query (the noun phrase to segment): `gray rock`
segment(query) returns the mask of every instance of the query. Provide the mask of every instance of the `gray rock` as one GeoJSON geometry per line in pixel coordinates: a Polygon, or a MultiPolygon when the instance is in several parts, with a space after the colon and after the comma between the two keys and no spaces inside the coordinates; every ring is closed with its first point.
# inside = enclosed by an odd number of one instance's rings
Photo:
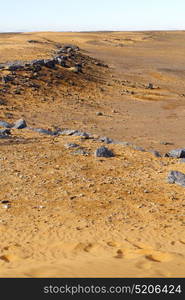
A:
{"type": "Polygon", "coordinates": [[[183,159],[179,160],[179,163],[185,163],[185,158],[181,158],[183,159]]]}
{"type": "Polygon", "coordinates": [[[53,131],[40,128],[28,128],[28,129],[33,131],[36,132],[43,134],[50,135],[50,136],[54,136],[58,134],[57,130],[56,132],[53,132],[53,131]]]}
{"type": "Polygon", "coordinates": [[[10,129],[0,129],[0,135],[11,135],[11,133],[10,129]]]}
{"type": "Polygon", "coordinates": [[[65,129],[63,130],[59,130],[58,133],[60,135],[65,135],[70,136],[74,134],[74,133],[78,131],[76,130],[65,129]]]}
{"type": "Polygon", "coordinates": [[[135,150],[145,152],[145,149],[139,146],[133,145],[132,144],[132,148],[135,150]]]}
{"type": "Polygon", "coordinates": [[[106,158],[110,157],[114,157],[115,156],[113,152],[109,149],[103,146],[101,147],[97,149],[96,148],[95,155],[97,157],[108,157],[106,158]]]}
{"type": "Polygon", "coordinates": [[[17,121],[16,122],[13,127],[13,128],[18,129],[23,129],[27,127],[26,121],[22,119],[21,119],[17,121]]]}
{"type": "Polygon", "coordinates": [[[185,174],[181,172],[177,171],[170,171],[168,175],[167,181],[169,182],[167,183],[173,184],[174,184],[174,183],[185,187],[185,174]]]}
{"type": "Polygon", "coordinates": [[[185,148],[179,148],[181,149],[176,149],[172,150],[165,154],[165,157],[180,158],[185,158],[185,148]]]}
{"type": "Polygon", "coordinates": [[[113,140],[111,138],[105,137],[101,137],[100,136],[99,141],[103,142],[107,144],[109,144],[113,143],[113,140]]]}
{"type": "Polygon", "coordinates": [[[151,153],[156,157],[162,157],[160,153],[158,151],[154,150],[149,150],[150,154],[151,153]]]}
{"type": "Polygon", "coordinates": [[[74,155],[82,155],[86,156],[90,154],[89,153],[82,149],[79,149],[71,153],[74,155]]]}
{"type": "Polygon", "coordinates": [[[75,148],[79,147],[79,145],[74,143],[67,143],[69,144],[65,144],[65,147],[70,149],[71,148],[75,148]]]}
{"type": "Polygon", "coordinates": [[[11,124],[4,121],[0,121],[0,127],[9,128],[13,127],[12,126],[11,124]]]}
{"type": "Polygon", "coordinates": [[[80,136],[87,139],[90,137],[90,134],[89,134],[85,132],[79,131],[78,130],[71,135],[76,136],[80,136]]]}

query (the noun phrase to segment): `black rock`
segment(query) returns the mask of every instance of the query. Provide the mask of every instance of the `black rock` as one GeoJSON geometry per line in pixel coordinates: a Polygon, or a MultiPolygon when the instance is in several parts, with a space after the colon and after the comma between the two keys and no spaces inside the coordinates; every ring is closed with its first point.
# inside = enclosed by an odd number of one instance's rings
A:
{"type": "Polygon", "coordinates": [[[45,65],[44,59],[37,59],[33,60],[29,63],[34,66],[38,65],[43,66],[45,65]]]}
{"type": "Polygon", "coordinates": [[[55,67],[55,63],[56,65],[55,59],[45,59],[44,62],[44,64],[46,67],[54,69],[55,67]]]}
{"type": "Polygon", "coordinates": [[[185,174],[181,172],[177,171],[170,171],[168,175],[168,179],[167,177],[168,183],[172,184],[176,183],[177,184],[185,187],[185,174]]]}
{"type": "Polygon", "coordinates": [[[21,119],[17,121],[16,122],[13,127],[13,128],[18,129],[23,129],[27,127],[26,121],[22,119],[21,119]]]}
{"type": "Polygon", "coordinates": [[[13,71],[22,70],[24,69],[24,65],[22,64],[11,63],[10,65],[9,63],[8,69],[9,71],[13,71]]]}
{"type": "Polygon", "coordinates": [[[114,157],[115,156],[113,152],[109,149],[103,146],[99,148],[95,151],[95,156],[98,157],[108,157],[106,158],[110,157],[114,157]]]}
{"type": "Polygon", "coordinates": [[[176,149],[172,150],[165,154],[165,157],[180,158],[185,158],[185,148],[180,148],[182,149],[176,149]]]}
{"type": "Polygon", "coordinates": [[[7,83],[13,81],[14,78],[13,77],[9,75],[6,75],[2,77],[2,81],[3,83],[7,83]]]}
{"type": "Polygon", "coordinates": [[[0,121],[0,127],[9,128],[13,127],[12,126],[11,124],[4,121],[0,121]]]}

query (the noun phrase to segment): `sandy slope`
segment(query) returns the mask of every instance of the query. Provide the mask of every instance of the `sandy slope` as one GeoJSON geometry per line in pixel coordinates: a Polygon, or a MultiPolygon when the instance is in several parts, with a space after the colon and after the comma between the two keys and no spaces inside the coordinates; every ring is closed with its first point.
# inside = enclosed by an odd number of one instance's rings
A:
{"type": "MultiPolygon", "coordinates": [[[[50,137],[25,130],[12,130],[12,139],[0,139],[0,201],[9,201],[9,208],[5,202],[0,203],[0,277],[29,277],[158,277],[185,277],[184,191],[182,187],[168,184],[166,178],[170,169],[185,172],[185,166],[174,159],[154,157],[151,153],[138,151],[122,145],[107,145],[117,155],[112,158],[95,158],[94,151],[102,144],[98,141],[64,136],[50,137]],[[64,144],[74,142],[89,152],[89,156],[75,155],[64,144]]],[[[51,56],[55,43],[70,42],[78,45],[83,49],[85,54],[102,59],[109,64],[110,68],[88,68],[97,80],[88,82],[86,78],[73,75],[68,79],[78,83],[75,87],[62,82],[56,86],[54,81],[50,88],[36,91],[25,88],[20,96],[12,94],[13,86],[5,96],[2,91],[1,96],[7,101],[7,105],[1,105],[0,120],[12,121],[24,116],[30,126],[49,128],[56,126],[80,129],[122,140],[127,140],[148,149],[158,149],[163,153],[169,149],[184,146],[184,85],[183,56],[185,44],[183,40],[185,32],[170,32],[150,33],[77,33],[41,33],[14,35],[0,35],[0,62],[22,58],[27,59],[51,56]],[[145,88],[150,81],[156,88],[151,91],[145,88]],[[27,43],[28,39],[40,40],[42,43],[31,44],[27,43]],[[161,141],[170,141],[175,145],[162,145],[161,141]],[[104,116],[97,116],[96,111],[102,111],[104,116]]]]}

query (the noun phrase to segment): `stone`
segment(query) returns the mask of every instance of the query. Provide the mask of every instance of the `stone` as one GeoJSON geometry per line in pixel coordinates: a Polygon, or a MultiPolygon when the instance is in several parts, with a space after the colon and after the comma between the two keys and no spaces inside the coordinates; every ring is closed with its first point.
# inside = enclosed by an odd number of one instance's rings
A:
{"type": "Polygon", "coordinates": [[[170,171],[168,175],[168,179],[167,177],[168,183],[173,184],[174,184],[174,183],[185,187],[185,174],[181,172],[177,171],[170,171]]]}
{"type": "Polygon", "coordinates": [[[49,68],[54,69],[55,67],[55,63],[56,65],[55,59],[45,59],[44,61],[44,65],[49,68]]]}
{"type": "Polygon", "coordinates": [[[0,135],[11,135],[11,133],[10,129],[0,129],[0,135]]]}
{"type": "Polygon", "coordinates": [[[146,88],[149,89],[154,89],[154,87],[152,83],[149,83],[146,88]]]}
{"type": "Polygon", "coordinates": [[[58,134],[57,130],[56,132],[53,132],[53,131],[40,128],[27,128],[30,130],[43,134],[54,136],[58,134]]]}
{"type": "Polygon", "coordinates": [[[103,113],[101,112],[96,112],[96,115],[99,116],[103,116],[103,113]]]}
{"type": "Polygon", "coordinates": [[[109,144],[113,143],[113,140],[111,138],[105,137],[101,137],[100,136],[99,141],[103,142],[107,144],[109,144]]]}
{"type": "Polygon", "coordinates": [[[103,146],[101,147],[97,149],[96,148],[95,155],[97,157],[108,157],[106,158],[110,157],[114,157],[115,156],[113,152],[109,149],[106,147],[103,146]]]}
{"type": "Polygon", "coordinates": [[[149,152],[151,153],[156,157],[162,157],[160,153],[158,151],[154,150],[150,150],[149,152]]]}
{"type": "Polygon", "coordinates": [[[75,148],[79,147],[79,145],[74,143],[70,143],[63,145],[67,148],[75,148]]]}
{"type": "Polygon", "coordinates": [[[145,152],[145,149],[142,147],[134,145],[132,145],[132,148],[135,150],[145,152]]]}
{"type": "Polygon", "coordinates": [[[181,158],[183,159],[179,160],[179,163],[185,163],[185,158],[181,158]]]}
{"type": "Polygon", "coordinates": [[[65,130],[59,130],[58,133],[60,135],[65,135],[69,136],[75,134],[73,133],[77,132],[77,130],[63,129],[65,130]]]}
{"type": "Polygon", "coordinates": [[[180,158],[185,158],[185,148],[179,148],[181,149],[176,149],[172,150],[165,154],[165,157],[180,158]]]}
{"type": "Polygon", "coordinates": [[[23,119],[21,119],[17,121],[16,122],[13,127],[13,128],[18,129],[23,129],[27,127],[26,121],[23,119]]]}
{"type": "Polygon", "coordinates": [[[37,59],[33,60],[29,63],[34,66],[37,65],[44,66],[45,64],[45,63],[44,59],[37,59]]]}
{"type": "Polygon", "coordinates": [[[79,136],[87,139],[91,136],[87,133],[82,131],[77,131],[79,130],[76,131],[71,135],[75,136],[79,136]]]}
{"type": "Polygon", "coordinates": [[[6,75],[2,77],[2,81],[3,83],[7,83],[13,81],[14,78],[13,77],[9,75],[6,75]]]}
{"type": "Polygon", "coordinates": [[[0,127],[9,128],[13,127],[12,126],[11,124],[4,121],[0,121],[0,127]]]}
{"type": "Polygon", "coordinates": [[[71,153],[74,155],[82,155],[86,156],[90,154],[89,153],[82,149],[79,149],[71,153]]]}
{"type": "Polygon", "coordinates": [[[14,63],[10,63],[8,66],[8,70],[11,71],[23,70],[24,69],[24,65],[20,63],[12,62],[14,63]]]}

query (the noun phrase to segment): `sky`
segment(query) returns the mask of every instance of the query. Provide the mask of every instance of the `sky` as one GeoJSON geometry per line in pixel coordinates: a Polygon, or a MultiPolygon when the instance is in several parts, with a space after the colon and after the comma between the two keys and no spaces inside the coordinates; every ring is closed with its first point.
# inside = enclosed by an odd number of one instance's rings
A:
{"type": "Polygon", "coordinates": [[[85,31],[108,30],[116,30],[120,31],[135,30],[185,30],[185,0],[91,0],[7,0],[0,0],[0,10],[1,14],[0,21],[0,32],[51,31],[85,31]]]}

